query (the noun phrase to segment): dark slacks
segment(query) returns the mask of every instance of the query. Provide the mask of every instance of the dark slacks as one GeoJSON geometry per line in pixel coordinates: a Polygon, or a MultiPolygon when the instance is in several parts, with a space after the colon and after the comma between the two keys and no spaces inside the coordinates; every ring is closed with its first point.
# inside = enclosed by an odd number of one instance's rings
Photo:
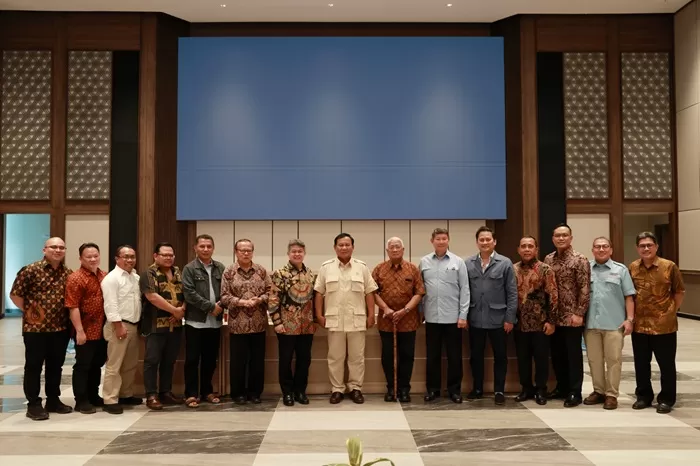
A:
{"type": "Polygon", "coordinates": [[[311,361],[311,351],[313,340],[313,334],[299,335],[295,335],[277,334],[278,340],[279,368],[278,372],[281,390],[284,394],[301,393],[305,393],[307,389],[309,369],[311,361]],[[296,355],[296,360],[293,371],[292,366],[292,360],[296,355]]]}
{"type": "Polygon", "coordinates": [[[69,339],[69,334],[68,330],[57,332],[27,332],[23,333],[25,348],[24,382],[23,384],[24,392],[30,406],[40,405],[42,400],[40,396],[41,386],[41,372],[45,364],[45,392],[47,399],[57,398],[61,395],[60,386],[63,366],[69,339]]]}
{"type": "Polygon", "coordinates": [[[470,363],[473,380],[473,388],[474,390],[483,392],[484,368],[485,347],[487,337],[490,342],[494,358],[494,393],[503,393],[505,389],[506,371],[507,371],[506,336],[505,330],[501,327],[494,329],[487,329],[477,328],[469,326],[470,346],[470,363]]]}
{"type": "Polygon", "coordinates": [[[152,333],[146,337],[144,363],[144,384],[146,395],[164,394],[172,391],[172,384],[174,367],[180,348],[182,332],[182,327],[174,329],[172,332],[152,333]]]}
{"type": "Polygon", "coordinates": [[[426,323],[426,387],[428,392],[441,392],[441,366],[442,350],[444,345],[447,356],[447,389],[449,394],[459,394],[461,390],[461,381],[463,376],[462,357],[462,336],[463,330],[457,327],[457,323],[449,324],[426,323]]]}
{"type": "Polygon", "coordinates": [[[558,326],[550,339],[551,354],[552,362],[557,382],[557,388],[561,393],[582,397],[583,370],[582,337],[584,331],[584,327],[572,327],[558,326]]]}
{"type": "MultiPolygon", "coordinates": [[[[410,331],[408,332],[397,332],[397,387],[399,391],[410,392],[411,387],[410,384],[414,363],[416,331],[410,331]]],[[[393,347],[393,332],[379,331],[382,344],[381,358],[383,370],[387,383],[387,391],[393,391],[394,368],[393,359],[394,354],[393,347]]]]}
{"type": "Polygon", "coordinates": [[[217,328],[206,328],[200,329],[185,325],[185,396],[206,398],[209,394],[214,393],[212,379],[216,368],[220,345],[220,338],[221,330],[217,328]]]}
{"type": "Polygon", "coordinates": [[[651,381],[651,364],[652,354],[656,358],[660,371],[660,379],[661,390],[658,395],[657,402],[662,402],[671,406],[675,405],[677,392],[677,377],[675,360],[677,348],[677,332],[659,335],[651,335],[632,332],[632,341],[635,367],[636,389],[635,393],[638,398],[650,403],[654,400],[654,393],[651,381]]]}
{"type": "Polygon", "coordinates": [[[263,391],[264,385],[265,336],[265,332],[242,334],[230,334],[230,394],[233,398],[242,396],[259,397],[263,391]]]}
{"type": "Polygon", "coordinates": [[[82,345],[75,345],[75,363],[73,367],[72,384],[75,399],[76,403],[89,402],[93,402],[99,398],[98,394],[101,377],[101,368],[105,364],[107,357],[107,342],[101,338],[98,340],[88,340],[82,345]]]}
{"type": "Polygon", "coordinates": [[[523,390],[532,393],[535,389],[543,391],[547,389],[547,383],[549,375],[549,355],[550,337],[541,331],[527,332],[516,331],[515,332],[515,339],[520,383],[523,390]],[[533,357],[535,364],[535,383],[533,387],[532,374],[532,365],[533,357]]]}

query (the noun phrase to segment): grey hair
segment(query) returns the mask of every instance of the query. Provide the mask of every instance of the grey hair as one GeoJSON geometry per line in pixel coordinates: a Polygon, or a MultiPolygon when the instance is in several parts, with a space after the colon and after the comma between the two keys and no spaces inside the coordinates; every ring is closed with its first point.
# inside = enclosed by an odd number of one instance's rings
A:
{"type": "Polygon", "coordinates": [[[403,242],[401,238],[397,237],[392,237],[388,239],[386,243],[386,247],[387,249],[389,248],[389,244],[393,242],[397,242],[400,243],[401,247],[403,248],[405,247],[403,242]]]}
{"type": "Polygon", "coordinates": [[[291,248],[296,246],[300,247],[305,250],[306,247],[304,242],[299,239],[293,239],[289,241],[288,246],[288,253],[291,249],[291,248]]]}

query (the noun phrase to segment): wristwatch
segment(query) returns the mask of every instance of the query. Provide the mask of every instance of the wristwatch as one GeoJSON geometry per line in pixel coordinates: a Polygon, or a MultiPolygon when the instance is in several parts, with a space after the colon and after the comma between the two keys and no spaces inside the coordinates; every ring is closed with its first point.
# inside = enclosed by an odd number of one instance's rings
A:
{"type": "Polygon", "coordinates": [[[633,318],[628,318],[625,320],[631,323],[634,323],[635,319],[633,318]]]}

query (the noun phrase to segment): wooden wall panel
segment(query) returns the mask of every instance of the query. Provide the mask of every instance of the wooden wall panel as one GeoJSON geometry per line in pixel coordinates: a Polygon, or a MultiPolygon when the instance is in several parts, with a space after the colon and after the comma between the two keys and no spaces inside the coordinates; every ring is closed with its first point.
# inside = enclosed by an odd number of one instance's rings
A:
{"type": "Polygon", "coordinates": [[[629,16],[622,16],[617,19],[619,26],[618,32],[619,42],[619,47],[621,52],[671,52],[673,49],[674,31],[673,26],[673,15],[631,15],[629,16]]]}
{"type": "Polygon", "coordinates": [[[536,39],[538,51],[577,52],[586,52],[605,51],[607,47],[607,20],[605,16],[591,15],[577,15],[563,16],[556,15],[536,17],[536,39]]]}
{"type": "Polygon", "coordinates": [[[344,23],[340,22],[328,23],[286,23],[282,22],[266,23],[258,23],[247,22],[243,23],[190,23],[189,35],[194,37],[203,36],[490,36],[490,25],[486,23],[344,23]]]}
{"type": "Polygon", "coordinates": [[[57,20],[60,14],[45,12],[27,12],[3,11],[0,15],[0,48],[17,50],[24,49],[37,49],[49,50],[53,49],[58,35],[58,27],[57,20]]]}
{"type": "Polygon", "coordinates": [[[140,46],[141,22],[141,13],[71,13],[66,15],[67,31],[67,45],[70,50],[139,50],[140,46]]]}
{"type": "MultiPolygon", "coordinates": [[[[609,192],[611,209],[610,214],[610,231],[611,239],[614,245],[620,245],[624,244],[623,193],[623,158],[622,135],[622,104],[619,23],[611,20],[608,25],[607,76],[607,105],[608,127],[609,176],[610,184],[609,192]]],[[[613,258],[618,261],[624,261],[624,248],[619,247],[613,250],[613,258]]]]}
{"type": "Polygon", "coordinates": [[[50,235],[65,238],[65,209],[67,129],[68,95],[68,54],[66,36],[67,25],[64,17],[60,16],[56,19],[57,34],[52,53],[52,92],[51,115],[51,205],[52,209],[51,214],[50,235]]]}

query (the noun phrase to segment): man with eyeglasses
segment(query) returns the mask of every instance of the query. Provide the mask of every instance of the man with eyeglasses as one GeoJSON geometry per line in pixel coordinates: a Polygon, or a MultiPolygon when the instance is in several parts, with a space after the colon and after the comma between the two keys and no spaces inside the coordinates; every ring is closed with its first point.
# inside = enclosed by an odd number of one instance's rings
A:
{"type": "Polygon", "coordinates": [[[140,278],[140,290],[143,295],[143,314],[141,322],[141,333],[146,335],[144,363],[144,381],[147,407],[152,410],[162,410],[163,405],[184,404],[184,399],[173,394],[172,389],[173,370],[180,348],[185,307],[182,278],[179,268],[173,264],[175,257],[173,245],[163,242],[157,244],[154,250],[154,262],[140,278]]]}
{"type": "Polygon", "coordinates": [[[133,384],[139,358],[139,324],[141,316],[141,296],[139,288],[139,275],[135,272],[136,256],[135,249],[127,244],[117,247],[115,255],[116,266],[101,282],[106,320],[103,332],[108,345],[107,350],[108,359],[105,368],[103,388],[103,411],[113,414],[123,414],[122,405],[139,405],[143,403],[142,399],[134,396],[133,384]]]}
{"type": "Polygon", "coordinates": [[[677,346],[677,312],[683,301],[685,290],[680,270],[674,262],[657,256],[658,244],[655,234],[647,231],[637,235],[636,242],[639,259],[630,264],[629,270],[637,292],[636,301],[634,329],[632,335],[636,382],[636,401],[633,405],[633,409],[643,409],[652,405],[654,393],[651,381],[651,359],[653,353],[659,366],[661,383],[661,390],[657,397],[657,413],[666,414],[670,412],[676,401],[676,368],[675,361],[677,346]]]}
{"type": "Polygon", "coordinates": [[[589,405],[603,404],[603,408],[608,410],[617,409],[622,363],[622,351],[625,337],[632,332],[634,319],[634,301],[635,289],[627,267],[611,259],[613,249],[610,240],[604,236],[594,239],[592,249],[595,259],[591,261],[591,295],[584,335],[594,391],[584,400],[584,404],[589,405]]]}
{"type": "Polygon", "coordinates": [[[24,392],[28,402],[26,416],[33,420],[47,420],[51,412],[61,414],[71,413],[72,408],[62,403],[59,398],[61,394],[60,388],[62,369],[69,340],[68,320],[69,314],[65,304],[65,288],[68,276],[73,272],[64,265],[65,251],[65,242],[60,238],[54,237],[46,241],[43,250],[43,259],[23,267],[17,274],[10,293],[11,300],[22,313],[22,330],[25,349],[24,392]],[[45,364],[45,383],[46,403],[44,408],[40,397],[42,368],[45,364]]]}
{"type": "Polygon", "coordinates": [[[590,294],[590,264],[585,256],[573,250],[572,245],[573,237],[571,228],[565,224],[559,224],[553,231],[553,242],[557,250],[546,256],[544,262],[551,267],[555,275],[558,291],[558,312],[553,316],[556,329],[551,338],[552,363],[557,381],[556,389],[548,394],[549,399],[565,399],[564,407],[575,407],[582,403],[583,359],[581,344],[584,328],[584,319],[589,306],[590,294]]]}

